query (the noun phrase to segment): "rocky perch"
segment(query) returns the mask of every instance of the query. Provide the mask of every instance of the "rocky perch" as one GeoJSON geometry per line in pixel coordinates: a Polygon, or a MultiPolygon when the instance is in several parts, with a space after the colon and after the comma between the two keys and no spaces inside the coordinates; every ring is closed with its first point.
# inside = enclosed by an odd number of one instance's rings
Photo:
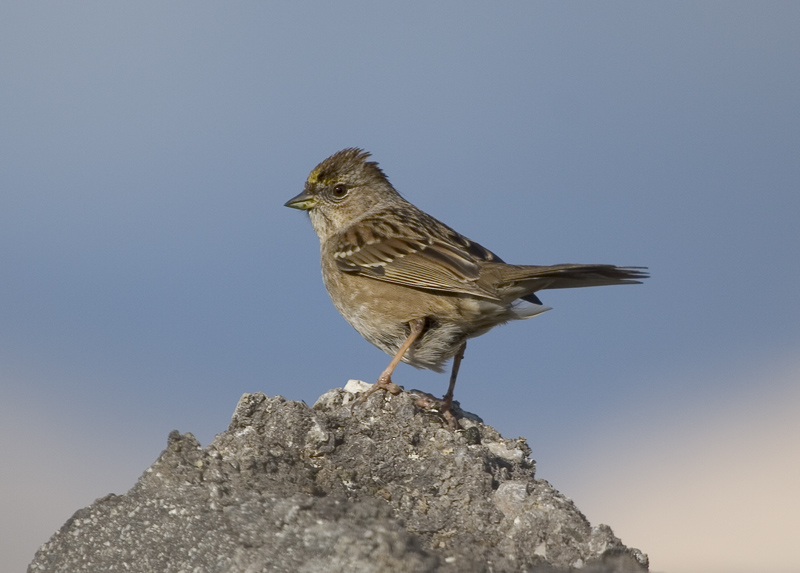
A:
{"type": "Polygon", "coordinates": [[[524,439],[505,439],[475,416],[461,412],[463,430],[451,431],[437,413],[422,409],[411,391],[395,396],[380,391],[353,408],[354,393],[367,386],[351,381],[346,388],[327,391],[314,406],[257,393],[242,396],[229,428],[204,449],[191,434],[171,433],[167,448],[127,494],[106,496],[78,512],[37,552],[28,572],[338,572],[551,572],[574,569],[596,573],[647,571],[647,555],[623,545],[607,525],[592,527],[575,505],[544,480],[534,479],[535,463],[524,439]]]}

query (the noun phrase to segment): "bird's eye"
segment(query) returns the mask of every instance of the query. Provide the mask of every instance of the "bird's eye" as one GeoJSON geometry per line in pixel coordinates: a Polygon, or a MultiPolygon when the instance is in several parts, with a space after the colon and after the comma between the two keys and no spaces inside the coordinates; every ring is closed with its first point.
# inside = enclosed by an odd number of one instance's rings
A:
{"type": "Polygon", "coordinates": [[[334,197],[340,198],[344,197],[347,193],[348,189],[346,185],[342,184],[338,184],[333,187],[332,193],[334,197]]]}

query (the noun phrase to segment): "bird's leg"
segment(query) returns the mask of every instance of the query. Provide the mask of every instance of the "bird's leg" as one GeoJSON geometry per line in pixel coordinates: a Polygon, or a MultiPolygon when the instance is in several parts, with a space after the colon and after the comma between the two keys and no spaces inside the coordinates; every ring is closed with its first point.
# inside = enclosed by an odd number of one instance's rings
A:
{"type": "Polygon", "coordinates": [[[394,370],[401,360],[406,352],[423,331],[425,323],[424,318],[418,318],[409,322],[410,330],[410,334],[400,347],[395,355],[389,364],[379,377],[376,383],[361,397],[361,401],[365,401],[371,394],[380,389],[384,389],[393,394],[398,394],[402,391],[400,387],[391,381],[391,376],[394,370]]]}
{"type": "Polygon", "coordinates": [[[466,341],[464,341],[454,356],[449,384],[448,390],[441,402],[440,412],[451,427],[458,428],[458,422],[451,411],[455,384],[462,359],[463,359],[466,347],[466,341]]]}

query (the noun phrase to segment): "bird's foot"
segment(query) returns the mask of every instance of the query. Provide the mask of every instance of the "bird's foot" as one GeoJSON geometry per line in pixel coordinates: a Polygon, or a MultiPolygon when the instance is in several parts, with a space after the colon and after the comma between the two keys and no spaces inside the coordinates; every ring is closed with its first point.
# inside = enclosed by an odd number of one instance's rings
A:
{"type": "Polygon", "coordinates": [[[384,376],[382,375],[374,385],[355,401],[358,403],[365,403],[368,397],[377,391],[383,389],[393,395],[397,395],[404,391],[402,387],[392,382],[390,376],[384,376]]]}
{"type": "Polygon", "coordinates": [[[437,410],[450,428],[457,430],[461,428],[457,418],[452,411],[452,400],[443,399],[439,399],[428,393],[416,390],[413,392],[418,395],[416,405],[422,408],[430,410],[437,410]]]}

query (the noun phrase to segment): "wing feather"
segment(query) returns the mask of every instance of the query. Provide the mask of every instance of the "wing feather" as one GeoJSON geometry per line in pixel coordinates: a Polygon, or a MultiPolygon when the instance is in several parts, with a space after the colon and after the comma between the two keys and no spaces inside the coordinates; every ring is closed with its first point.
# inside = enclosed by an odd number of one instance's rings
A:
{"type": "MultiPolygon", "coordinates": [[[[412,237],[386,236],[389,226],[374,224],[370,221],[361,221],[361,230],[369,227],[370,231],[349,229],[339,235],[334,255],[338,268],[344,272],[411,287],[454,293],[462,293],[492,299],[500,299],[496,290],[480,281],[481,273],[479,262],[487,260],[499,260],[490,251],[472,242],[439,223],[446,231],[455,235],[456,240],[449,236],[444,238],[417,233],[415,228],[408,229],[412,237]]],[[[393,226],[391,230],[399,234],[399,226],[393,226]]]]}

